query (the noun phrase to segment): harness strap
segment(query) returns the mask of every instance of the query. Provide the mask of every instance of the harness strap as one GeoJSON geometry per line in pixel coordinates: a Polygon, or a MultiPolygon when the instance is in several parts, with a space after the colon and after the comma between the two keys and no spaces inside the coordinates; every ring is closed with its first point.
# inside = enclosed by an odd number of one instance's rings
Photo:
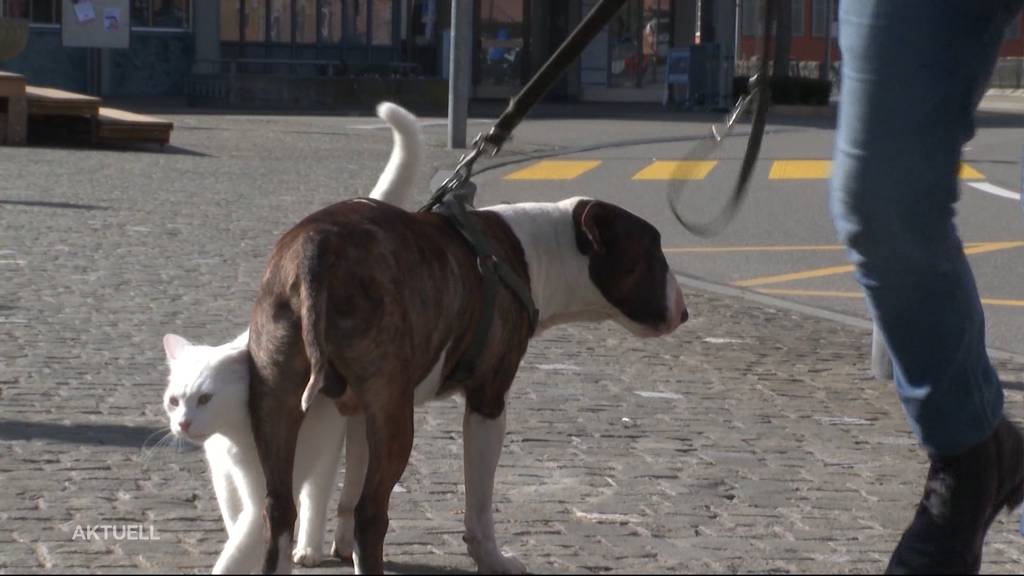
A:
{"type": "Polygon", "coordinates": [[[448,380],[455,382],[462,382],[468,380],[475,370],[477,362],[485,347],[493,322],[498,285],[502,284],[513,293],[528,312],[530,335],[535,332],[539,315],[531,294],[529,285],[505,262],[497,257],[492,242],[469,215],[465,205],[458,197],[448,197],[434,209],[439,214],[445,217],[460,233],[476,255],[478,269],[482,278],[482,295],[481,314],[468,348],[459,360],[448,380]]]}

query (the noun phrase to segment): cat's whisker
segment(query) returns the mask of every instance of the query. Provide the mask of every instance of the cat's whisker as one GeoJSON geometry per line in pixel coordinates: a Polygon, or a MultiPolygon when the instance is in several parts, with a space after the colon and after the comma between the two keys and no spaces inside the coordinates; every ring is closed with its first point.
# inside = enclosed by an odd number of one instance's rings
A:
{"type": "MultiPolygon", "coordinates": [[[[157,453],[159,449],[166,446],[176,438],[170,429],[166,429],[158,432],[164,434],[156,443],[147,449],[144,444],[141,450],[141,462],[144,467],[148,465],[152,459],[157,453]]],[[[147,443],[149,439],[147,438],[147,443]]]]}

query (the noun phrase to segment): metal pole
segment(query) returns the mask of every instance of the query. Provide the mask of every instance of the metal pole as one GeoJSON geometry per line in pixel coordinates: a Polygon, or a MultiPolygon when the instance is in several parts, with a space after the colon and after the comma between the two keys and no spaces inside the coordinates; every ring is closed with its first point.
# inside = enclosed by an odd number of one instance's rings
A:
{"type": "Polygon", "coordinates": [[[824,70],[822,71],[821,78],[827,80],[831,80],[831,68],[832,22],[832,0],[826,0],[826,10],[825,19],[826,23],[825,38],[825,57],[824,70]]]}
{"type": "Polygon", "coordinates": [[[448,148],[453,149],[462,149],[466,147],[467,135],[467,122],[471,67],[471,48],[472,4],[470,0],[452,0],[452,8],[451,21],[452,25],[449,67],[448,148]]]}

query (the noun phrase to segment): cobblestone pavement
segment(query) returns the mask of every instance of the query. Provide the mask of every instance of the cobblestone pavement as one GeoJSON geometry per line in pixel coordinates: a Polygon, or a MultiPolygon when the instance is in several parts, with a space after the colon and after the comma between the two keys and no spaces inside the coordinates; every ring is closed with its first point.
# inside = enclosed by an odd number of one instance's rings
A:
{"type": "MultiPolygon", "coordinates": [[[[241,331],[269,250],[279,234],[316,207],[369,190],[390,145],[386,132],[366,132],[353,139],[340,119],[176,115],[175,147],[166,153],[0,147],[0,507],[0,572],[209,571],[225,537],[201,452],[152,447],[165,421],[159,401],[166,376],[160,338],[168,330],[205,342],[221,342],[241,331]],[[76,527],[141,524],[144,541],[76,540],[76,527]]],[[[496,485],[497,531],[501,544],[536,572],[880,572],[921,491],[925,465],[889,387],[871,380],[868,370],[868,331],[746,299],[687,289],[691,320],[675,336],[639,341],[611,324],[554,329],[534,342],[511,393],[509,431],[496,485]]],[[[462,544],[461,401],[449,398],[418,410],[415,451],[392,506],[386,557],[393,572],[458,573],[475,569],[462,544]]],[[[989,535],[983,571],[1024,573],[1024,544],[1012,519],[1001,517],[989,535]]],[[[999,363],[1007,385],[1007,410],[1019,422],[1024,414],[1024,364],[999,363]]],[[[449,167],[453,156],[432,140],[431,161],[449,167]]],[[[336,564],[323,571],[351,571],[336,564]]]]}

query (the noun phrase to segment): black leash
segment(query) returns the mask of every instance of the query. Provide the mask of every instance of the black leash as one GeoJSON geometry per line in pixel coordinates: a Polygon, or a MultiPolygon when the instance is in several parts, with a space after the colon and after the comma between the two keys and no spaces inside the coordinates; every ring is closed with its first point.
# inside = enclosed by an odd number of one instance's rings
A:
{"type": "MultiPolygon", "coordinates": [[[[684,218],[678,206],[679,196],[669,191],[669,206],[677,221],[688,231],[697,236],[707,238],[717,235],[735,218],[746,195],[755,164],[759,156],[766,122],[767,110],[771,100],[770,81],[768,72],[770,48],[774,37],[772,30],[777,0],[765,0],[765,10],[758,52],[759,60],[756,72],[748,80],[748,92],[738,100],[720,126],[713,125],[709,146],[713,148],[719,146],[732,130],[738,119],[748,113],[752,115],[749,136],[738,175],[725,206],[713,219],[700,223],[684,218]]],[[[704,155],[698,152],[697,157],[704,155]]]]}
{"type": "Polygon", "coordinates": [[[508,106],[488,133],[480,133],[473,142],[473,150],[461,157],[454,172],[439,187],[420,211],[431,211],[446,197],[470,180],[474,163],[483,155],[496,155],[514,130],[540,98],[545,94],[559,77],[628,0],[601,0],[518,94],[511,99],[508,106]]]}

